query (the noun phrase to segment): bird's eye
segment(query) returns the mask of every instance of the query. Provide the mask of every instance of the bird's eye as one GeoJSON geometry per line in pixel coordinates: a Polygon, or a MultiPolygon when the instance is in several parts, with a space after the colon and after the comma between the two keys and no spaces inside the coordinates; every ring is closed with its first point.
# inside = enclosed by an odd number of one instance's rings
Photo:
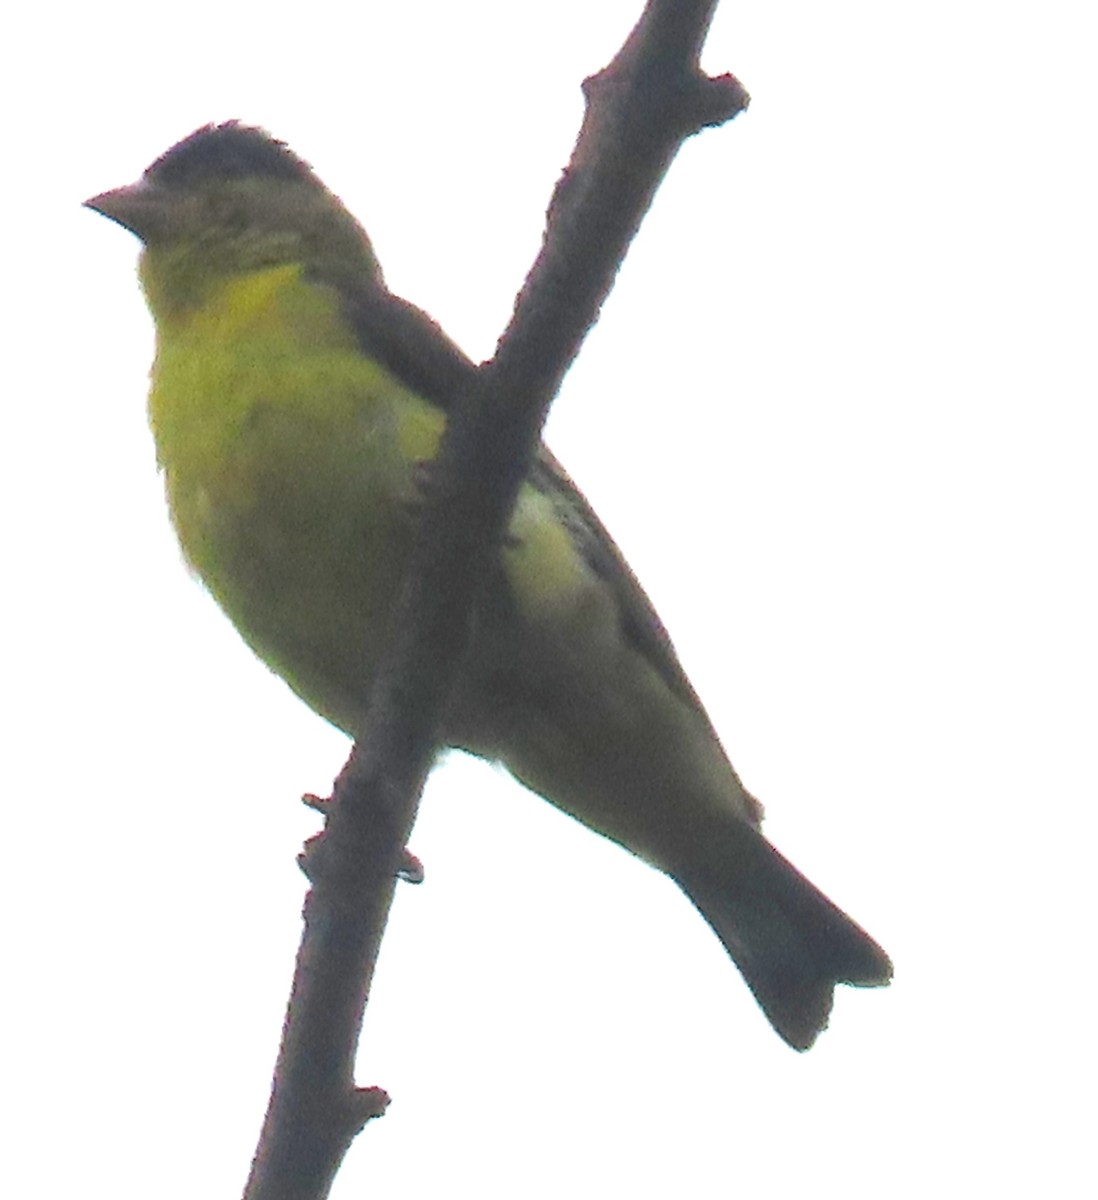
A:
{"type": "Polygon", "coordinates": [[[209,213],[212,224],[223,234],[235,235],[243,233],[248,227],[247,213],[235,197],[224,194],[216,194],[210,198],[209,213]]]}

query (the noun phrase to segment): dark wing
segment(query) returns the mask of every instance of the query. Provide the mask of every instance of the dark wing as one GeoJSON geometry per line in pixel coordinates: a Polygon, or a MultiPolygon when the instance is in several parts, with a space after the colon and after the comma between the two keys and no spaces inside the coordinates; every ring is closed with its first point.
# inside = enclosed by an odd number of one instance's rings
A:
{"type": "MultiPolygon", "coordinates": [[[[704,711],[680,663],[666,630],[620,551],[589,504],[548,448],[541,445],[528,481],[549,498],[587,563],[609,585],[617,601],[625,637],[645,656],[673,692],[704,716],[704,711]]],[[[425,312],[377,285],[349,294],[342,288],[345,308],[364,353],[379,361],[417,394],[446,410],[478,369],[425,312]]]]}
{"type": "Polygon", "coordinates": [[[411,390],[445,410],[452,408],[453,400],[475,376],[477,368],[431,317],[416,306],[394,295],[378,284],[349,293],[340,287],[345,310],[364,354],[378,361],[411,390]]]}

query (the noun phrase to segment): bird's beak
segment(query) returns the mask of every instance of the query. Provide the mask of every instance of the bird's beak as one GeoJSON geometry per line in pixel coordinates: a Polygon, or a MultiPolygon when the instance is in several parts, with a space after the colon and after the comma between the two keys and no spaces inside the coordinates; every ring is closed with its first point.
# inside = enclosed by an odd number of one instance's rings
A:
{"type": "Polygon", "coordinates": [[[143,180],[133,184],[104,192],[85,201],[84,205],[121,225],[146,242],[164,222],[164,198],[152,187],[143,180]]]}

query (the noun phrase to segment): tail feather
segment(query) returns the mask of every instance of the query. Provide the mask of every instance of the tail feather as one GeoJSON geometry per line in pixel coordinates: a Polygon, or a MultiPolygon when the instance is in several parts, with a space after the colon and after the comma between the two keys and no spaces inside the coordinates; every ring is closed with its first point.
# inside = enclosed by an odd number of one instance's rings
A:
{"type": "Polygon", "coordinates": [[[740,823],[728,853],[707,856],[709,864],[720,863],[720,867],[691,865],[687,870],[674,872],[675,879],[716,932],[777,1032],[795,1049],[806,1050],[828,1023],[835,985],[884,986],[892,979],[892,963],[875,941],[788,862],[762,835],[740,823]]]}

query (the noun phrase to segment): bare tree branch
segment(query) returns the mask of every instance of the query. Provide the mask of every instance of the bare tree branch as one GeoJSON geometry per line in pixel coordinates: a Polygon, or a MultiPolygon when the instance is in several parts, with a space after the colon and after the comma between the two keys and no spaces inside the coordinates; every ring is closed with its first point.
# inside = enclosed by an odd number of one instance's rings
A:
{"type": "Polygon", "coordinates": [[[393,621],[389,650],[372,692],[370,716],[326,806],[326,829],[308,845],[302,864],[312,884],[305,906],[305,927],[266,1119],[245,1200],[316,1200],[327,1195],[343,1156],[357,1132],[389,1102],[381,1090],[354,1088],[354,1057],[372,974],[418,798],[435,752],[437,731],[466,641],[471,610],[533,454],[548,407],[597,314],[659,183],[682,141],[702,128],[726,121],[746,107],[749,98],[734,77],[706,78],[697,60],[717,0],[651,0],[614,61],[584,84],[588,107],[575,150],[550,204],[545,239],[493,359],[477,371],[455,404],[431,482],[420,533],[393,621]]]}

